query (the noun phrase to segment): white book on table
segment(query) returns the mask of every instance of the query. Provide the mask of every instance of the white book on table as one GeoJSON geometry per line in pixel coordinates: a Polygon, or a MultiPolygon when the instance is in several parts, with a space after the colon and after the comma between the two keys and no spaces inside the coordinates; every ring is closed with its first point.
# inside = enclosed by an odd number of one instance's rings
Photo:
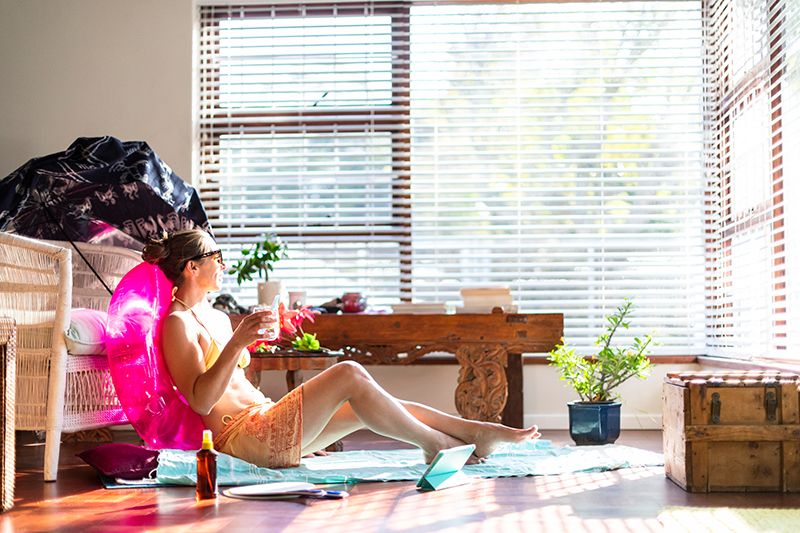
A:
{"type": "Polygon", "coordinates": [[[408,303],[394,304],[391,306],[394,313],[403,314],[446,314],[446,304],[442,302],[421,302],[419,303],[408,303]]]}
{"type": "Polygon", "coordinates": [[[518,313],[518,305],[489,306],[481,305],[479,306],[459,306],[454,309],[457,314],[485,314],[492,313],[495,307],[498,307],[502,309],[504,313],[518,313]]]}
{"type": "Polygon", "coordinates": [[[462,296],[462,299],[464,306],[506,306],[513,305],[513,299],[511,294],[505,294],[507,295],[487,296],[480,297],[474,296],[462,296]]]}
{"type": "Polygon", "coordinates": [[[462,298],[469,297],[490,297],[510,295],[510,287],[501,286],[497,286],[493,287],[464,287],[460,289],[460,294],[462,298]]]}

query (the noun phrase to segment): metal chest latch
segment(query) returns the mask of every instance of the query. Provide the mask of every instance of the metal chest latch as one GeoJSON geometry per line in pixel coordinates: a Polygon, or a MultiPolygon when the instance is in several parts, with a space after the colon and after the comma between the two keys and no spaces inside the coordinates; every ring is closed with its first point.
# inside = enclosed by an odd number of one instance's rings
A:
{"type": "Polygon", "coordinates": [[[719,424],[720,420],[720,413],[721,407],[720,394],[716,392],[711,395],[711,424],[719,424]]]}
{"type": "Polygon", "coordinates": [[[777,391],[772,387],[767,388],[765,395],[765,405],[766,417],[768,421],[775,421],[778,401],[777,398],[777,391]]]}

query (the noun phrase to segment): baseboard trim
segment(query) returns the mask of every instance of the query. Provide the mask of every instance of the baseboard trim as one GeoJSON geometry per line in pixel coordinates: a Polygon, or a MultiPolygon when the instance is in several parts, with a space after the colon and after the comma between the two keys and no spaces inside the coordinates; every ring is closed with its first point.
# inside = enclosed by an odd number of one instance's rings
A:
{"type": "MultiPolygon", "coordinates": [[[[620,423],[622,429],[651,430],[658,430],[662,429],[662,417],[661,413],[655,414],[642,413],[638,414],[626,414],[622,413],[620,423]]],[[[540,429],[565,430],[569,429],[569,420],[567,412],[560,414],[526,414],[524,418],[525,427],[536,424],[540,429]]]]}

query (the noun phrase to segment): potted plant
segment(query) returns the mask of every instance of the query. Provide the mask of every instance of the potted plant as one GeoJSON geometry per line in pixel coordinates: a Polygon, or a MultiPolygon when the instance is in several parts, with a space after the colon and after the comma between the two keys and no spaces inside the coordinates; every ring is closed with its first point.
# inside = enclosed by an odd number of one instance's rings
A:
{"type": "Polygon", "coordinates": [[[559,369],[561,379],[569,383],[577,393],[581,400],[568,403],[570,431],[571,436],[577,445],[614,443],[620,433],[620,408],[619,395],[615,391],[618,386],[632,377],[644,378],[648,375],[651,366],[648,347],[653,343],[651,336],[635,337],[631,346],[612,346],[613,337],[620,327],[627,329],[633,306],[631,301],[627,299],[612,314],[606,317],[608,324],[604,333],[600,334],[594,343],[600,347],[596,354],[589,357],[577,354],[575,349],[570,349],[564,341],[549,353],[550,365],[559,369]]]}
{"type": "Polygon", "coordinates": [[[236,281],[240,285],[245,281],[251,281],[255,275],[264,280],[258,282],[258,303],[264,305],[269,305],[276,294],[281,294],[283,284],[279,281],[269,281],[269,274],[273,269],[273,264],[287,257],[287,247],[276,234],[265,235],[265,236],[251,248],[243,248],[241,252],[242,256],[231,268],[228,272],[236,275],[236,281]]]}

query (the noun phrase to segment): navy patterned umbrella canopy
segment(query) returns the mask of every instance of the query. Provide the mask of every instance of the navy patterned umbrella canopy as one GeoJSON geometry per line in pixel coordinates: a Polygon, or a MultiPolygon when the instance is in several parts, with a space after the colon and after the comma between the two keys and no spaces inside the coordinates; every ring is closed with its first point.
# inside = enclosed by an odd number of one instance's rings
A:
{"type": "Polygon", "coordinates": [[[153,151],[145,142],[124,142],[109,136],[98,138],[78,138],[66,151],[33,159],[0,181],[0,229],[36,238],[126,245],[138,248],[149,239],[158,237],[164,232],[196,227],[209,230],[208,219],[196,190],[185,183],[153,151]]]}

